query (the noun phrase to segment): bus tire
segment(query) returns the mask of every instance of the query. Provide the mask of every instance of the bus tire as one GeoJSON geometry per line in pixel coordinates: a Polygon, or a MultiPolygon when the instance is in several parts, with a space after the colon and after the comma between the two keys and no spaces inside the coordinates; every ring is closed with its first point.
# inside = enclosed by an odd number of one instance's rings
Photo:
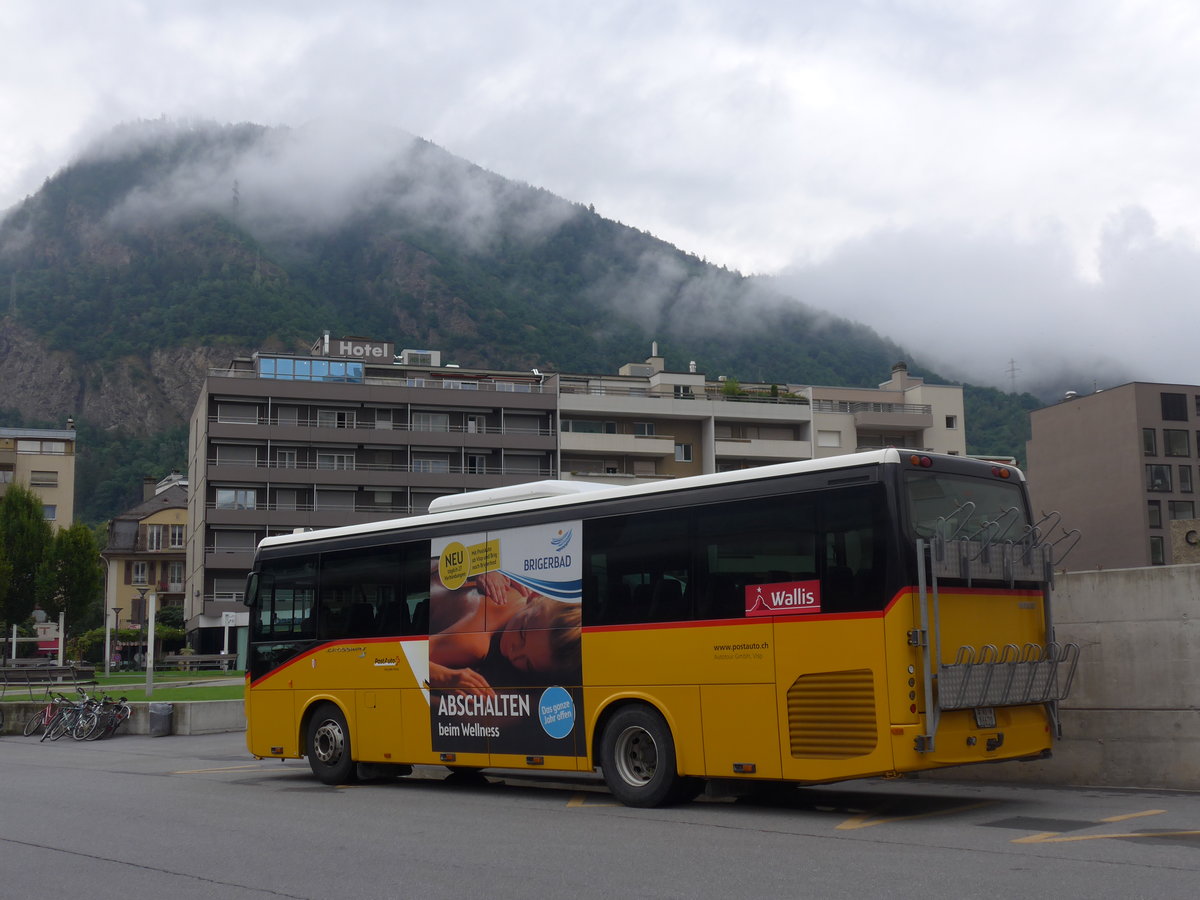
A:
{"type": "Polygon", "coordinates": [[[325,784],[336,785],[351,783],[355,780],[357,766],[352,756],[350,732],[344,716],[335,704],[323,703],[315,708],[308,722],[306,746],[306,751],[311,770],[318,780],[325,784]]]}
{"type": "Polygon", "coordinates": [[[632,705],[618,710],[605,725],[601,740],[600,758],[602,771],[609,791],[626,806],[649,808],[687,800],[695,796],[698,779],[684,778],[677,773],[674,742],[667,721],[655,710],[645,705],[632,705]]]}

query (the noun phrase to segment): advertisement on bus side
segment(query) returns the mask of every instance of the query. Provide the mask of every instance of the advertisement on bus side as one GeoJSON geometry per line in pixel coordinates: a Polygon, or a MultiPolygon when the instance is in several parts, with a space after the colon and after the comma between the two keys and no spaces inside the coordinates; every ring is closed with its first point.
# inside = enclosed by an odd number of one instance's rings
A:
{"type": "Polygon", "coordinates": [[[582,582],[581,525],[579,521],[438,538],[432,542],[429,656],[432,749],[441,752],[479,752],[530,755],[582,755],[582,741],[576,741],[581,714],[581,588],[582,582]]]}

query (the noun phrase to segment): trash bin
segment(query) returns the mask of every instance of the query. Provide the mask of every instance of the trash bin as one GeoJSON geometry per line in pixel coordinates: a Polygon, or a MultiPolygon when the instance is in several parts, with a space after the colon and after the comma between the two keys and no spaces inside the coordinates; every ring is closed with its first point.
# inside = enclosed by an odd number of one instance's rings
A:
{"type": "Polygon", "coordinates": [[[150,736],[168,736],[172,734],[173,714],[173,704],[162,702],[150,702],[149,707],[149,723],[148,732],[150,736]]]}

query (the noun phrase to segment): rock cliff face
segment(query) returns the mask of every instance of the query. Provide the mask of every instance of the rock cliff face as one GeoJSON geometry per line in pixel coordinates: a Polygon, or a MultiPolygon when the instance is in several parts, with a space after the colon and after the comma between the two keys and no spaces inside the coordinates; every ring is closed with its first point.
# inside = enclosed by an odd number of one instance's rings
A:
{"type": "Polygon", "coordinates": [[[69,416],[107,430],[120,430],[145,435],[186,424],[195,403],[208,368],[225,366],[233,356],[246,352],[235,348],[180,347],[155,350],[148,358],[130,357],[114,361],[82,362],[75,354],[56,350],[8,317],[0,320],[0,409],[17,410],[25,421],[64,427],[69,416]]]}

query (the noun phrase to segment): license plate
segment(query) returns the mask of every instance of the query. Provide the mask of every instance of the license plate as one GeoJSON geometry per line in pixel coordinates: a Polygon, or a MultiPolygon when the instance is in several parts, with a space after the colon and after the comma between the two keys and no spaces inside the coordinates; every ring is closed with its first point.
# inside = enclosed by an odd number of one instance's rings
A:
{"type": "Polygon", "coordinates": [[[994,708],[990,707],[980,707],[974,709],[974,716],[977,727],[982,729],[987,728],[994,728],[996,725],[996,721],[994,708]]]}

